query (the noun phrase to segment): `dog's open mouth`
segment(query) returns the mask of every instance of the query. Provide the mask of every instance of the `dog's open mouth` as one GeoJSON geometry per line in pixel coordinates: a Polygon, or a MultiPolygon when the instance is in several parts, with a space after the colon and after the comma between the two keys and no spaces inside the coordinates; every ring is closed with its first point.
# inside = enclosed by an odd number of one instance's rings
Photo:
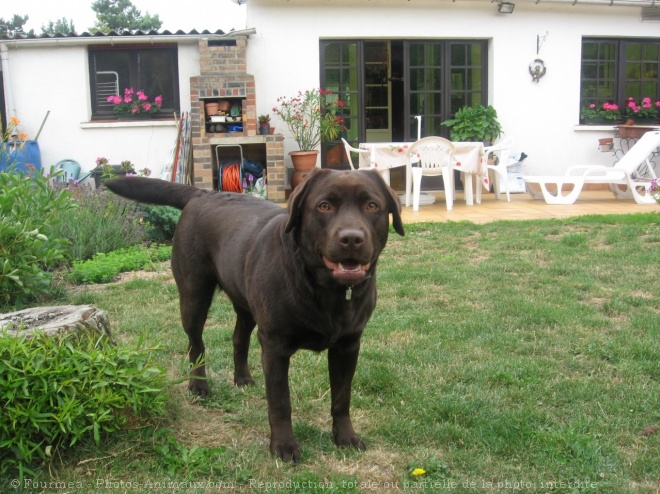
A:
{"type": "Polygon", "coordinates": [[[333,262],[324,256],[323,255],[323,260],[327,268],[332,271],[333,277],[338,281],[345,284],[351,284],[356,283],[362,280],[366,277],[366,271],[370,268],[370,263],[362,264],[352,259],[348,259],[337,262],[333,262]]]}

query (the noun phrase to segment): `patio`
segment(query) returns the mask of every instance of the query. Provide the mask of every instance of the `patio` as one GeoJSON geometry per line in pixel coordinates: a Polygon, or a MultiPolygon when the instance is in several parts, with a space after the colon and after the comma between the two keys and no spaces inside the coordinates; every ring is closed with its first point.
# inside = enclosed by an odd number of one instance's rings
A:
{"type": "Polygon", "coordinates": [[[432,205],[420,206],[419,212],[413,212],[412,207],[402,207],[402,216],[404,223],[420,222],[469,221],[476,223],[486,223],[498,220],[517,220],[555,218],[561,218],[593,214],[625,214],[641,212],[660,212],[660,205],[641,205],[632,200],[621,200],[615,199],[612,193],[607,190],[583,191],[579,199],[573,205],[547,205],[545,201],[533,200],[527,193],[521,194],[511,194],[511,202],[496,199],[494,193],[485,193],[482,197],[482,203],[467,207],[460,191],[452,211],[447,211],[442,191],[436,194],[437,201],[432,205]]]}

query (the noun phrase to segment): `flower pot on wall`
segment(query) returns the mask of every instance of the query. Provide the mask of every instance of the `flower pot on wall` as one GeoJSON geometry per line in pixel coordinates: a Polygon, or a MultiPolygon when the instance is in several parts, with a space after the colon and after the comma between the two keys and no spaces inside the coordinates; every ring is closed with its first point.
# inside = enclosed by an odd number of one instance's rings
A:
{"type": "Polygon", "coordinates": [[[310,151],[293,151],[289,153],[293,164],[294,170],[291,179],[292,190],[304,180],[305,176],[315,168],[319,152],[315,149],[310,151]]]}
{"type": "MultiPolygon", "coordinates": [[[[107,169],[103,166],[100,165],[91,170],[90,175],[94,179],[95,183],[95,188],[99,188],[106,177],[104,175],[109,175],[111,176],[106,178],[115,178],[121,176],[125,176],[128,172],[119,165],[110,165],[111,168],[107,169]]],[[[130,170],[131,173],[135,173],[134,170],[130,170]]]]}

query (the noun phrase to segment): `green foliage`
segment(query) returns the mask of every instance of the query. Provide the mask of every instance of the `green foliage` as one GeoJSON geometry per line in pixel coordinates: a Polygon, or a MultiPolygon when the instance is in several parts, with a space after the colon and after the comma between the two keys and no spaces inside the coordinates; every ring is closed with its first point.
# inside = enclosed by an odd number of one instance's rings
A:
{"type": "Polygon", "coordinates": [[[490,105],[486,107],[479,105],[475,107],[466,106],[459,109],[452,119],[446,120],[441,124],[450,127],[450,139],[453,141],[493,142],[501,135],[502,131],[501,126],[497,118],[497,111],[490,105]]]}
{"type": "Polygon", "coordinates": [[[24,24],[28,21],[29,17],[27,16],[21,16],[15,14],[11,20],[9,19],[0,18],[0,35],[7,35],[14,36],[22,34],[28,34],[33,35],[35,31],[31,30],[27,32],[23,29],[24,24]]]}
{"type": "Polygon", "coordinates": [[[153,262],[161,262],[167,260],[171,257],[171,246],[153,244],[148,247],[139,245],[124,249],[120,249],[107,254],[99,253],[90,260],[82,261],[74,261],[69,278],[74,282],[83,284],[111,282],[119,273],[141,269],[153,262]]]}
{"type": "Polygon", "coordinates": [[[213,467],[226,452],[227,448],[223,447],[209,448],[194,446],[189,447],[179,442],[171,435],[172,430],[165,429],[155,433],[154,452],[167,471],[169,475],[174,476],[178,474],[183,475],[209,475],[213,474],[213,467]]]}
{"type": "Polygon", "coordinates": [[[94,27],[90,29],[91,33],[100,32],[107,33],[111,31],[122,33],[126,31],[131,31],[140,30],[144,31],[157,30],[161,27],[162,22],[159,18],[158,13],[152,16],[148,12],[144,15],[136,8],[130,0],[95,0],[90,7],[96,12],[96,21],[94,27]]]}
{"type": "Polygon", "coordinates": [[[161,206],[142,204],[140,206],[142,211],[148,238],[154,241],[159,242],[171,241],[181,213],[181,210],[168,206],[161,206]]]}
{"type": "Polygon", "coordinates": [[[50,20],[47,25],[41,27],[42,34],[47,34],[54,35],[58,33],[66,34],[70,34],[77,35],[73,20],[69,21],[64,16],[54,22],[50,20]]]}
{"type": "Polygon", "coordinates": [[[89,259],[97,253],[105,253],[138,244],[144,241],[145,237],[144,227],[140,221],[140,207],[137,203],[122,198],[102,188],[96,189],[86,186],[58,183],[55,187],[64,188],[70,192],[73,199],[78,207],[61,214],[55,232],[58,237],[68,239],[70,243],[70,259],[75,260],[82,260],[89,259]]]}
{"type": "Polygon", "coordinates": [[[51,338],[38,333],[31,339],[4,334],[0,338],[0,397],[3,419],[0,423],[0,477],[9,478],[10,473],[28,471],[35,462],[53,457],[56,449],[68,449],[80,442],[92,441],[98,446],[103,435],[135,426],[137,420],[157,416],[163,412],[167,397],[165,370],[152,362],[151,349],[144,348],[141,341],[132,349],[116,347],[106,336],[73,335],[51,338]]]}
{"type": "Polygon", "coordinates": [[[19,173],[1,172],[0,177],[0,307],[9,306],[22,307],[38,295],[48,293],[52,287],[52,273],[48,270],[64,260],[68,242],[57,235],[56,228],[59,221],[71,208],[71,202],[64,191],[56,192],[49,188],[48,179],[38,173],[34,177],[19,173]]]}

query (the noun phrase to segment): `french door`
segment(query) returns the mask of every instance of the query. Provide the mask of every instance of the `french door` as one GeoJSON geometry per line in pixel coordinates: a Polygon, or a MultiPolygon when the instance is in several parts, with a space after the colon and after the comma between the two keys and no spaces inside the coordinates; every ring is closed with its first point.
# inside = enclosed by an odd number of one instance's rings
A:
{"type": "MultiPolygon", "coordinates": [[[[487,104],[487,40],[325,40],[320,42],[321,87],[330,90],[347,104],[344,108],[345,130],[343,137],[353,145],[362,142],[405,142],[432,135],[448,136],[448,129],[440,123],[450,118],[461,106],[487,104]]],[[[323,143],[323,164],[326,165],[326,151],[338,143],[323,143]]]]}

